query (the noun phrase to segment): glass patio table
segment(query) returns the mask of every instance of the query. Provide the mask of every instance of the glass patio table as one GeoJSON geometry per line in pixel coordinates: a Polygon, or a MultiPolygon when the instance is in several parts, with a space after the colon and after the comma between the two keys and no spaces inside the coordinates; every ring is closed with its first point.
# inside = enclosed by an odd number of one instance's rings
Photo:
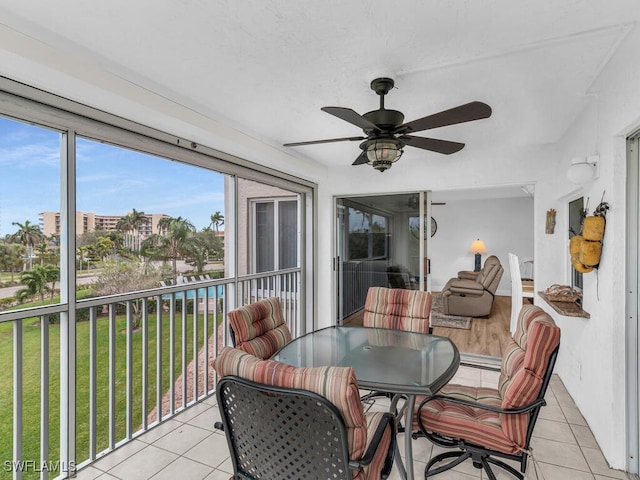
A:
{"type": "Polygon", "coordinates": [[[392,410],[401,395],[406,395],[405,424],[407,428],[405,435],[405,452],[406,468],[402,462],[400,456],[396,454],[397,464],[404,478],[413,480],[412,438],[410,432],[416,395],[433,395],[452,378],[459,367],[460,359],[456,346],[446,337],[396,330],[362,327],[332,326],[309,333],[293,340],[278,351],[272,358],[277,361],[299,367],[336,366],[348,366],[354,368],[359,387],[365,389],[395,393],[392,410]]]}

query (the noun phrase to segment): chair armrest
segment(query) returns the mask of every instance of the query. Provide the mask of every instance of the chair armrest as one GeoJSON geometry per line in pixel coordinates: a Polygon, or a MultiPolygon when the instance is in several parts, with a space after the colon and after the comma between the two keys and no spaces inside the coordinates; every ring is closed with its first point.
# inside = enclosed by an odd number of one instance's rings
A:
{"type": "Polygon", "coordinates": [[[448,282],[447,290],[452,293],[469,295],[480,296],[484,293],[484,287],[479,283],[471,280],[459,279],[453,279],[448,282]]]}
{"type": "Polygon", "coordinates": [[[477,272],[473,271],[459,271],[458,274],[458,278],[460,279],[464,279],[475,280],[477,279],[479,274],[480,274],[480,271],[477,272]]]}
{"type": "Polygon", "coordinates": [[[383,471],[390,472],[393,464],[393,459],[396,448],[395,449],[396,437],[396,420],[394,415],[388,412],[383,414],[383,419],[379,424],[374,433],[373,437],[368,443],[367,449],[360,460],[349,460],[349,467],[354,470],[359,470],[363,467],[369,465],[373,459],[387,427],[391,428],[391,433],[389,451],[385,460],[383,471]]]}

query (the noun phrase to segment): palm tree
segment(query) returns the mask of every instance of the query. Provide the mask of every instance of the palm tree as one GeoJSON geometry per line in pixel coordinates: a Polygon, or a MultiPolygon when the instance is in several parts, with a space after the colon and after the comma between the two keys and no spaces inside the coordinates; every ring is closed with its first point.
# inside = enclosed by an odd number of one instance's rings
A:
{"type": "Polygon", "coordinates": [[[116,228],[126,234],[128,232],[132,232],[132,239],[129,245],[128,245],[131,250],[138,250],[140,246],[139,237],[139,227],[148,222],[148,218],[145,216],[144,212],[138,211],[134,208],[130,213],[120,218],[116,225],[116,228]]]}
{"type": "Polygon", "coordinates": [[[10,244],[0,243],[0,270],[9,271],[11,275],[10,283],[14,284],[14,275],[18,268],[20,268],[23,264],[23,256],[25,253],[26,249],[23,245],[17,244],[10,244]]]}
{"type": "Polygon", "coordinates": [[[129,215],[131,224],[133,227],[134,231],[138,231],[139,227],[143,224],[147,224],[148,220],[144,213],[145,212],[139,212],[134,208],[129,215]]]}
{"type": "Polygon", "coordinates": [[[105,236],[106,237],[100,237],[95,244],[90,247],[93,251],[93,254],[99,258],[104,262],[109,253],[114,250],[115,245],[114,241],[110,238],[105,236]]]}
{"type": "Polygon", "coordinates": [[[50,303],[53,303],[53,299],[55,294],[55,287],[56,283],[60,278],[60,268],[54,265],[48,264],[42,266],[43,272],[44,277],[46,282],[52,285],[48,287],[50,295],[50,303]]]}
{"type": "Polygon", "coordinates": [[[122,233],[118,231],[108,231],[105,235],[100,237],[98,240],[98,242],[103,238],[109,239],[111,243],[111,247],[115,253],[117,253],[120,249],[124,248],[124,238],[122,233]]]}
{"type": "MultiPolygon", "coordinates": [[[[86,259],[89,252],[89,247],[87,246],[77,246],[76,248],[77,254],[79,261],[80,266],[80,270],[82,270],[84,260],[86,259]]],[[[88,270],[88,265],[87,268],[88,270]]]]}
{"type": "Polygon", "coordinates": [[[116,224],[116,229],[124,233],[128,232],[133,230],[133,228],[129,214],[126,215],[120,218],[116,224]]]}
{"type": "Polygon", "coordinates": [[[157,224],[158,232],[156,233],[163,235],[167,233],[170,224],[173,219],[173,218],[168,216],[160,219],[159,219],[157,224]]]}
{"type": "Polygon", "coordinates": [[[216,211],[215,213],[211,215],[211,223],[210,225],[214,227],[217,233],[219,230],[219,226],[223,225],[224,223],[224,215],[222,215],[220,211],[216,211]]]}
{"type": "Polygon", "coordinates": [[[210,229],[207,228],[195,233],[190,239],[186,246],[189,259],[194,265],[199,273],[203,271],[205,266],[209,259],[221,256],[222,248],[222,242],[219,236],[210,229]]]}
{"type": "Polygon", "coordinates": [[[189,254],[189,248],[191,239],[196,230],[192,223],[188,220],[180,217],[170,219],[168,226],[166,235],[154,234],[143,242],[143,251],[151,253],[153,255],[172,260],[173,275],[177,274],[177,260],[185,255],[189,254]]]}
{"type": "Polygon", "coordinates": [[[33,246],[40,260],[40,265],[43,265],[48,253],[48,244],[44,241],[41,243],[39,243],[33,246]]]}
{"type": "Polygon", "coordinates": [[[12,225],[19,226],[18,231],[11,236],[11,240],[15,243],[20,243],[28,247],[29,269],[31,270],[33,266],[32,262],[33,252],[33,248],[36,243],[42,242],[45,238],[38,225],[31,224],[29,220],[25,220],[24,224],[17,222],[12,222],[12,225]]]}
{"type": "Polygon", "coordinates": [[[129,213],[119,219],[116,225],[116,229],[122,233],[124,237],[124,248],[131,248],[131,242],[127,240],[131,237],[127,236],[128,232],[132,232],[134,229],[131,217],[129,213]]]}
{"type": "Polygon", "coordinates": [[[50,264],[45,265],[36,265],[32,270],[26,271],[21,273],[20,278],[21,283],[25,285],[25,288],[17,291],[16,298],[21,302],[31,296],[38,295],[43,306],[45,302],[45,292],[50,292],[52,301],[55,290],[55,284],[59,277],[59,268],[50,264]],[[52,283],[50,288],[48,283],[52,283]]]}

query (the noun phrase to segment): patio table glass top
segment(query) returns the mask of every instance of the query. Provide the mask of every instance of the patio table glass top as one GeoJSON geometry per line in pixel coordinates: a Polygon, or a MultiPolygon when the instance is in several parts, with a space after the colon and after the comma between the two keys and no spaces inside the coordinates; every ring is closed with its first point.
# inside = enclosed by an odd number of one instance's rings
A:
{"type": "Polygon", "coordinates": [[[333,326],[315,331],[295,339],[278,351],[272,359],[291,365],[301,367],[332,366],[349,366],[354,368],[360,388],[385,391],[393,393],[427,395],[435,393],[452,378],[459,366],[459,353],[455,345],[446,337],[396,330],[362,327],[333,326]]]}

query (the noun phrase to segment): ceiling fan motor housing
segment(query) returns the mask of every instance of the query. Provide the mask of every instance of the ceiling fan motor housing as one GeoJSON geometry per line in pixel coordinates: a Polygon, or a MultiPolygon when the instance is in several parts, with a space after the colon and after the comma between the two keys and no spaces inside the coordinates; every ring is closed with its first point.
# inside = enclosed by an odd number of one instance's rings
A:
{"type": "MultiPolygon", "coordinates": [[[[398,126],[402,124],[404,120],[404,114],[395,110],[379,109],[363,114],[362,116],[369,121],[377,126],[381,130],[394,130],[398,126]]],[[[372,133],[366,130],[365,130],[365,133],[372,133]]]]}

